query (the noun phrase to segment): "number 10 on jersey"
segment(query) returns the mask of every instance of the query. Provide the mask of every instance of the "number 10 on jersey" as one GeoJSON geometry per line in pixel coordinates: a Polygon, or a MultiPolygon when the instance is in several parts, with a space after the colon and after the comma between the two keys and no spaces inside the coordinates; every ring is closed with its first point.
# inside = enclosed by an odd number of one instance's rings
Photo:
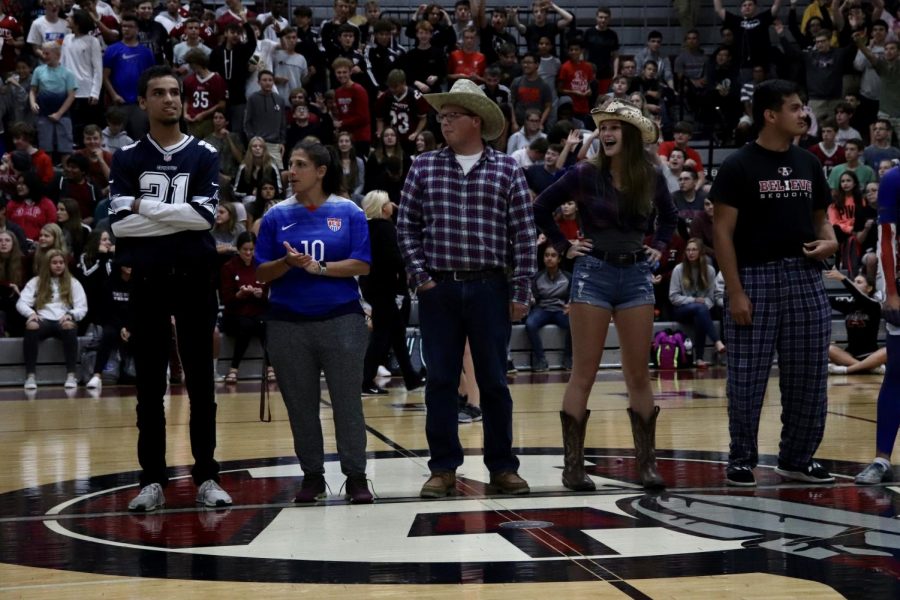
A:
{"type": "Polygon", "coordinates": [[[303,254],[309,255],[316,261],[325,261],[325,248],[324,241],[317,239],[312,241],[302,240],[297,244],[296,249],[303,254]]]}

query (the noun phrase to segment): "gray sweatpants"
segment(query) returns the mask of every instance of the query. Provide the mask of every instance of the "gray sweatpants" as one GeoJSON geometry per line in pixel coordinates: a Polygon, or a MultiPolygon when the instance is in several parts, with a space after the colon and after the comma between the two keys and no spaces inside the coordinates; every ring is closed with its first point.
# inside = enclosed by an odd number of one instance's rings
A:
{"type": "Polygon", "coordinates": [[[300,322],[270,321],[267,325],[267,349],[288,414],[294,440],[295,451],[305,475],[324,474],[323,435],[319,416],[321,395],[319,378],[320,370],[324,371],[333,410],[336,442],[342,471],[345,475],[364,474],[366,467],[366,432],[361,400],[364,358],[367,346],[368,334],[363,314],[349,314],[324,321],[300,322]]]}

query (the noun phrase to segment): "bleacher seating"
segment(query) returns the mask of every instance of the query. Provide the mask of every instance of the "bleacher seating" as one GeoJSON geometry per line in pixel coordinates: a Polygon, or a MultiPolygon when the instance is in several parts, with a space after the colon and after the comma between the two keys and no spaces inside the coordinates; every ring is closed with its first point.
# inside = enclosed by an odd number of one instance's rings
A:
{"type": "MultiPolygon", "coordinates": [[[[21,338],[0,338],[0,386],[20,386],[24,380],[24,363],[21,338]]],[[[38,384],[43,385],[61,385],[65,379],[65,368],[61,342],[54,339],[49,339],[41,343],[38,368],[38,384]]],[[[549,366],[553,369],[560,368],[565,344],[565,332],[552,324],[542,328],[540,333],[549,366]]],[[[523,324],[515,324],[512,329],[510,344],[511,357],[516,367],[526,371],[530,369],[530,345],[523,324]]],[[[253,340],[240,366],[239,379],[259,379],[262,372],[262,349],[258,341],[253,340]]],[[[614,323],[609,327],[601,368],[617,368],[621,366],[618,334],[614,323]]],[[[233,348],[233,340],[223,334],[218,364],[220,374],[227,371],[233,348]]],[[[832,323],[832,342],[845,345],[847,339],[846,327],[843,318],[833,318],[832,323]]],[[[677,322],[658,321],[654,323],[654,333],[669,328],[680,329],[690,335],[690,328],[677,322]]],[[[879,339],[883,344],[886,334],[883,323],[879,333],[879,339]]],[[[409,327],[409,333],[415,332],[417,327],[409,327]]],[[[80,344],[86,343],[87,338],[80,338],[80,344]]],[[[711,350],[707,349],[708,361],[711,350]]]]}
{"type": "MultiPolygon", "coordinates": [[[[573,0],[562,5],[574,14],[576,27],[581,30],[593,26],[597,7],[601,4],[612,9],[612,27],[619,36],[623,55],[634,54],[645,46],[647,33],[653,28],[663,34],[663,52],[673,58],[679,51],[684,31],[679,24],[675,10],[670,0],[647,0],[640,4],[624,0],[599,3],[573,0]]],[[[24,378],[24,364],[21,339],[0,338],[0,385],[21,385],[24,378]]],[[[38,380],[40,384],[61,384],[66,377],[61,342],[52,339],[42,342],[39,355],[38,380]]],[[[701,40],[708,53],[718,38],[719,19],[714,13],[711,0],[703,0],[697,26],[701,33],[701,40]]],[[[550,368],[560,366],[565,340],[563,331],[552,325],[540,330],[550,368]]],[[[513,325],[510,343],[511,355],[516,366],[527,370],[530,366],[530,347],[523,324],[513,325]]],[[[690,143],[701,155],[711,179],[715,177],[719,165],[733,149],[715,147],[705,140],[694,140],[690,143]]],[[[259,378],[262,365],[262,349],[258,341],[253,340],[241,365],[239,375],[240,379],[259,378]]],[[[619,341],[615,326],[611,323],[602,364],[605,368],[620,366],[619,341]]],[[[417,5],[382,1],[381,8],[384,15],[404,23],[411,17],[417,5]]],[[[314,10],[314,23],[318,24],[332,13],[332,0],[314,0],[307,2],[292,0],[289,8],[305,4],[314,10]]],[[[233,348],[233,340],[223,334],[219,362],[219,372],[227,371],[233,348]]],[[[508,0],[492,0],[487,7],[519,6],[522,23],[528,23],[529,4],[508,0]]],[[[834,314],[832,324],[832,339],[838,343],[846,343],[846,329],[843,319],[834,314]]],[[[845,295],[841,283],[825,279],[829,295],[845,295]]],[[[656,322],[653,331],[672,327],[688,330],[685,326],[670,322],[656,322]]],[[[410,325],[414,329],[418,323],[415,303],[410,325]]],[[[452,1],[441,2],[452,15],[452,1]]],[[[737,11],[737,2],[726,4],[728,10],[737,11]]],[[[879,339],[885,339],[883,325],[879,339]]],[[[406,45],[411,41],[403,38],[406,45]]]]}

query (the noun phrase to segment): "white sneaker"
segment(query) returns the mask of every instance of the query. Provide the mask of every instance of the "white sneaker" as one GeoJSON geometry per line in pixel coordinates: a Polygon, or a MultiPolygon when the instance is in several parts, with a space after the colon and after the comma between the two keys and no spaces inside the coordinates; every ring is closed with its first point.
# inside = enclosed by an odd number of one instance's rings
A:
{"type": "Polygon", "coordinates": [[[74,375],[74,374],[69,373],[63,386],[66,388],[77,388],[78,384],[77,380],[74,375]]]}
{"type": "Polygon", "coordinates": [[[390,377],[393,375],[392,374],[388,369],[381,365],[379,365],[377,371],[377,376],[380,377],[390,377]]]}
{"type": "Polygon", "coordinates": [[[138,512],[148,512],[153,511],[165,505],[165,499],[162,487],[159,483],[153,483],[143,487],[135,498],[128,504],[128,510],[138,512]]]}
{"type": "Polygon", "coordinates": [[[885,375],[886,371],[886,365],[882,364],[871,371],[875,374],[885,375]]]}
{"type": "Polygon", "coordinates": [[[38,388],[34,374],[29,374],[26,378],[24,385],[24,389],[29,390],[34,390],[38,388]]]}
{"type": "Polygon", "coordinates": [[[892,470],[889,464],[886,465],[882,462],[877,460],[870,464],[861,472],[855,477],[855,483],[861,485],[875,485],[884,482],[891,482],[893,478],[892,470]]]}
{"type": "Polygon", "coordinates": [[[847,367],[842,365],[836,365],[832,363],[828,363],[828,373],[834,375],[842,375],[847,374],[847,367]]]}
{"type": "Polygon", "coordinates": [[[233,501],[229,494],[222,489],[216,481],[210,479],[203,482],[199,488],[196,498],[196,502],[208,507],[222,507],[231,505],[233,501]]]}
{"type": "Polygon", "coordinates": [[[96,389],[102,387],[102,378],[97,375],[93,375],[86,385],[87,389],[96,389]]]}

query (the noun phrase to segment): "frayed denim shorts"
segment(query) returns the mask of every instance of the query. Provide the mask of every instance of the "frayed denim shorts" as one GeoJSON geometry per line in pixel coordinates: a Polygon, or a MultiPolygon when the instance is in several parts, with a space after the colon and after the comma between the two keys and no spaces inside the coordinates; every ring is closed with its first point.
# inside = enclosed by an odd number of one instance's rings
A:
{"type": "Polygon", "coordinates": [[[570,303],[583,303],[613,311],[645,305],[655,305],[655,298],[652,280],[651,266],[648,261],[642,261],[629,265],[617,265],[588,255],[576,258],[573,271],[570,298],[570,303]]]}

